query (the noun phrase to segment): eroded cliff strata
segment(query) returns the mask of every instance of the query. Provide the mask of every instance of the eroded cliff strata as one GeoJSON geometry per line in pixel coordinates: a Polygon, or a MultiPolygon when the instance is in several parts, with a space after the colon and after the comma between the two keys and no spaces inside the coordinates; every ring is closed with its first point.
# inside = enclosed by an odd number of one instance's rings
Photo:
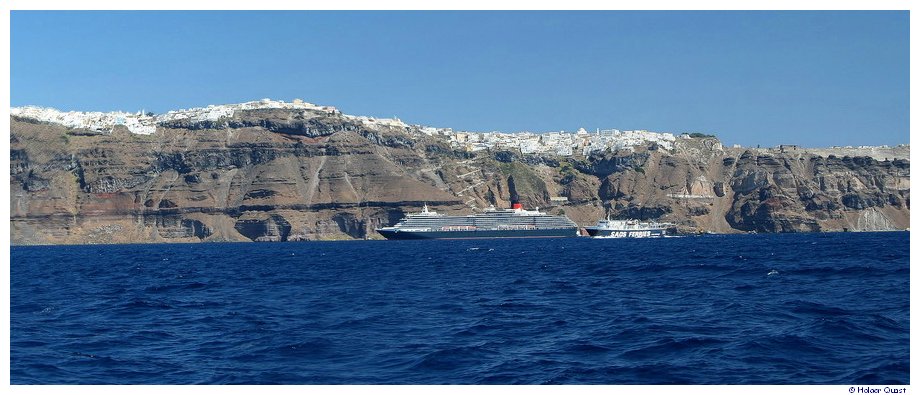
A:
{"type": "Polygon", "coordinates": [[[507,207],[513,199],[551,213],[564,213],[584,227],[606,215],[676,222],[683,232],[782,232],[903,229],[909,227],[910,169],[907,159],[880,160],[861,156],[817,156],[805,150],[725,149],[712,138],[680,139],[670,152],[653,145],[584,157],[527,156],[508,151],[468,153],[452,149],[447,143],[410,127],[388,126],[370,127],[337,114],[306,110],[244,110],[214,122],[165,122],[152,135],[138,135],[116,128],[110,135],[12,117],[10,134],[11,242],[17,244],[236,241],[279,241],[378,238],[374,229],[394,222],[425,204],[444,212],[462,214],[490,204],[507,207]]]}

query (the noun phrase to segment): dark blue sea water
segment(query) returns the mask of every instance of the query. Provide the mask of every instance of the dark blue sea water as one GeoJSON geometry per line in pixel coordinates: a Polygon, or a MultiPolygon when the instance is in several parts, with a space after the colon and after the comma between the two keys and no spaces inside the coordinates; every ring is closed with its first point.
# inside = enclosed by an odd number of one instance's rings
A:
{"type": "Polygon", "coordinates": [[[300,243],[11,247],[11,380],[12,384],[247,383],[309,384],[480,383],[730,384],[747,383],[784,384],[909,384],[909,243],[908,232],[884,233],[744,235],[622,240],[558,239],[517,240],[304,242],[300,243]]]}

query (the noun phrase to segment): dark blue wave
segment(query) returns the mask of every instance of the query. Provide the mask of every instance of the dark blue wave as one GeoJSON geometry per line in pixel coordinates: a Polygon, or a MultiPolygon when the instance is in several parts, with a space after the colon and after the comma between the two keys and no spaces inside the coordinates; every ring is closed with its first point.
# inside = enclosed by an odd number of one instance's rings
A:
{"type": "Polygon", "coordinates": [[[895,233],[707,236],[651,240],[483,240],[325,243],[11,247],[10,338],[11,384],[736,384],[909,384],[909,234],[895,233]]]}

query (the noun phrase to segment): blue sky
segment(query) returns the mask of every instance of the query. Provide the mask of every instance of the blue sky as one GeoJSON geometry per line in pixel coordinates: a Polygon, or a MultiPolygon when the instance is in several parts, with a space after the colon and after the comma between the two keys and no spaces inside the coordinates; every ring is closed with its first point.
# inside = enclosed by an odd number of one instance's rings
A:
{"type": "Polygon", "coordinates": [[[478,131],[542,131],[608,128],[714,133],[727,144],[757,145],[796,144],[807,146],[900,144],[909,142],[909,14],[905,12],[419,12],[49,12],[13,11],[11,15],[11,105],[44,105],[64,110],[107,111],[166,110],[269,98],[287,100],[299,98],[318,104],[332,105],[349,114],[400,118],[409,123],[478,131]]]}

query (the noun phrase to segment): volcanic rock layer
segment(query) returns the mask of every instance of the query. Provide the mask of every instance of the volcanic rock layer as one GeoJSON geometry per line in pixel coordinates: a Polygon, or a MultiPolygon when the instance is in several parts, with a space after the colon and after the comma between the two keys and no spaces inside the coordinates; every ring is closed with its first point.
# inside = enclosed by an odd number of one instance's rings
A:
{"type": "Polygon", "coordinates": [[[461,152],[435,137],[420,133],[416,127],[368,126],[341,116],[315,110],[245,110],[215,122],[161,124],[152,135],[137,135],[118,128],[110,134],[76,129],[12,117],[10,137],[11,240],[15,244],[314,240],[380,238],[373,229],[391,224],[425,204],[441,212],[464,215],[491,204],[506,208],[513,200],[555,214],[565,214],[584,227],[606,216],[675,222],[683,232],[793,232],[906,229],[909,225],[910,168],[907,159],[836,156],[824,149],[822,157],[806,150],[725,149],[713,138],[679,139],[673,151],[650,146],[583,157],[528,156],[510,151],[461,152]]]}

